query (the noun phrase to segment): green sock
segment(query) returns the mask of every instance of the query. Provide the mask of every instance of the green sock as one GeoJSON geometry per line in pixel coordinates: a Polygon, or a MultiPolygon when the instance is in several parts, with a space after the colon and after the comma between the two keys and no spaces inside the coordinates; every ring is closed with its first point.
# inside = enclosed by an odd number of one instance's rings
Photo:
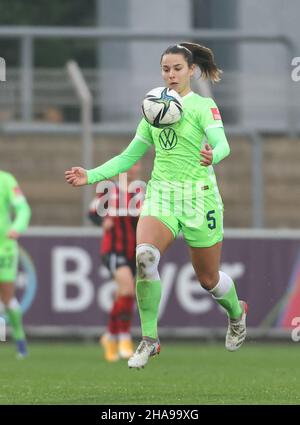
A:
{"type": "Polygon", "coordinates": [[[234,283],[233,284],[229,290],[223,297],[219,298],[214,297],[215,300],[222,306],[226,309],[231,320],[232,319],[237,319],[241,316],[242,312],[242,311],[237,295],[234,283]]]}
{"type": "Polygon", "coordinates": [[[157,325],[159,306],[161,295],[161,281],[139,280],[137,282],[136,289],[138,306],[140,317],[143,337],[147,337],[155,339],[158,339],[157,325]]]}
{"type": "Polygon", "coordinates": [[[11,308],[7,308],[6,312],[12,329],[12,335],[14,340],[16,341],[25,339],[25,334],[23,329],[22,320],[22,313],[20,308],[16,308],[12,309],[11,308]]]}

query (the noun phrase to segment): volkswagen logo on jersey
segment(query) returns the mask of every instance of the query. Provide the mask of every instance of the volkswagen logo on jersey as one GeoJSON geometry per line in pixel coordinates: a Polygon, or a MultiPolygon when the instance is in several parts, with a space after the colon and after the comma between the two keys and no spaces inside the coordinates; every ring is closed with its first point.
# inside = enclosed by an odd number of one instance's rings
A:
{"type": "Polygon", "coordinates": [[[167,127],[160,132],[159,139],[160,145],[162,149],[166,150],[170,150],[174,148],[176,146],[178,138],[175,132],[172,127],[167,127]]]}

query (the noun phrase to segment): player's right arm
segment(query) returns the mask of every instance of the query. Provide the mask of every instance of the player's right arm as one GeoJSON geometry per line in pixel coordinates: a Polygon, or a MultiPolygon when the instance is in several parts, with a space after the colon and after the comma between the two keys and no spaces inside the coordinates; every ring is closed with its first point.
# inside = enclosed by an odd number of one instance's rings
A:
{"type": "Polygon", "coordinates": [[[73,167],[65,172],[66,181],[74,186],[80,186],[88,184],[92,184],[104,180],[109,179],[129,169],[146,153],[148,149],[153,143],[148,123],[143,119],[142,119],[137,129],[136,135],[126,149],[120,154],[100,166],[93,169],[87,170],[81,167],[73,167]]]}

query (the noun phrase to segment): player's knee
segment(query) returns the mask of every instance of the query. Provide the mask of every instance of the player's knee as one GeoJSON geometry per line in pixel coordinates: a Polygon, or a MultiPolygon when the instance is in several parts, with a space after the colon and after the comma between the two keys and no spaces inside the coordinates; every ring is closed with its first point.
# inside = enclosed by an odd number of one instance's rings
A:
{"type": "Polygon", "coordinates": [[[207,290],[210,290],[214,288],[218,282],[219,278],[219,276],[218,272],[206,272],[204,271],[198,275],[199,281],[202,287],[207,290]]]}
{"type": "Polygon", "coordinates": [[[150,244],[141,244],[137,246],[136,253],[137,271],[137,275],[138,279],[143,280],[159,280],[158,266],[160,258],[160,253],[158,249],[154,246],[150,244]]]}

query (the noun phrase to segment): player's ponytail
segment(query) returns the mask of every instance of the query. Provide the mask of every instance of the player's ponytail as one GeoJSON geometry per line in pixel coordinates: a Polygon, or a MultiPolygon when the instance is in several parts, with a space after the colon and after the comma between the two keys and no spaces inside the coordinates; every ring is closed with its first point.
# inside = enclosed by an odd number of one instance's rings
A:
{"type": "Polygon", "coordinates": [[[184,42],[179,44],[189,50],[192,54],[193,58],[193,63],[199,66],[203,77],[211,79],[214,83],[220,81],[220,75],[222,72],[217,66],[214,60],[214,56],[212,50],[204,46],[194,43],[184,42]]]}

